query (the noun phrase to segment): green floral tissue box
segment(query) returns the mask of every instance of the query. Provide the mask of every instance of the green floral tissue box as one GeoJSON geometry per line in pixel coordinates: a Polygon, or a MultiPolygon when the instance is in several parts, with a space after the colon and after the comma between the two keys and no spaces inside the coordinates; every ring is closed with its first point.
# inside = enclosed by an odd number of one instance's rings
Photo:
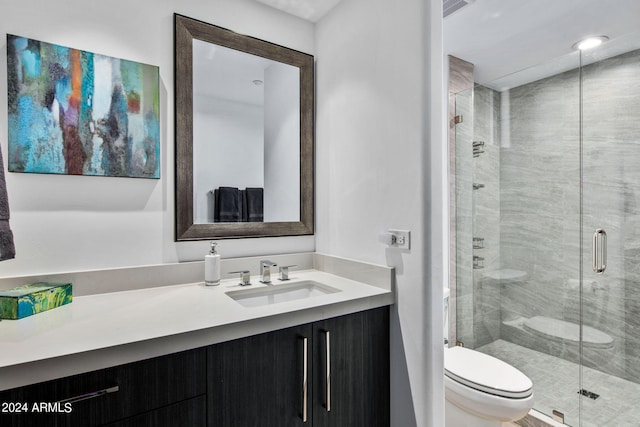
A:
{"type": "Polygon", "coordinates": [[[44,282],[21,286],[8,290],[0,291],[0,319],[19,319],[65,305],[72,302],[72,284],[68,283],[44,283],[44,282]]]}

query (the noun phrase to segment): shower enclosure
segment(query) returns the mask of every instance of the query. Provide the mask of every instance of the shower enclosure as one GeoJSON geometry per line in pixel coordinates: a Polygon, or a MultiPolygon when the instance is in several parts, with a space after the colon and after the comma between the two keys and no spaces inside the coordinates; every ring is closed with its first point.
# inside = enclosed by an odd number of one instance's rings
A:
{"type": "Polygon", "coordinates": [[[535,409],[571,426],[640,426],[640,294],[640,53],[637,34],[618,40],[612,40],[590,51],[579,51],[539,66],[455,94],[455,143],[452,149],[452,213],[455,217],[455,261],[452,265],[452,289],[456,298],[450,338],[468,347],[496,356],[521,370],[534,381],[535,409]]]}

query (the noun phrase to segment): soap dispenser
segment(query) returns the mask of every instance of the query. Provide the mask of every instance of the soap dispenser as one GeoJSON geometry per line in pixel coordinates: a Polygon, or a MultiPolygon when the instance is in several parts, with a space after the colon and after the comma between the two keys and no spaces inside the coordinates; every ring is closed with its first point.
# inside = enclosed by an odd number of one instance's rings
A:
{"type": "Polygon", "coordinates": [[[211,248],[209,253],[205,257],[205,285],[210,286],[215,286],[220,284],[220,255],[216,251],[217,242],[211,242],[211,248]]]}

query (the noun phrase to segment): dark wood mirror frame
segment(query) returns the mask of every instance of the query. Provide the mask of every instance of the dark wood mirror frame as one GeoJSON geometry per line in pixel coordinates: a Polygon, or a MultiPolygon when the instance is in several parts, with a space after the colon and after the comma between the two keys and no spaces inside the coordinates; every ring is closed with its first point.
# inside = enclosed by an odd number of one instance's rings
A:
{"type": "Polygon", "coordinates": [[[176,173],[175,188],[176,241],[234,238],[305,235],[314,234],[314,60],[313,56],[190,18],[175,13],[174,17],[175,105],[175,169],[176,173]],[[193,39],[200,40],[288,64],[300,68],[300,222],[251,222],[194,224],[193,198],[193,39]]]}

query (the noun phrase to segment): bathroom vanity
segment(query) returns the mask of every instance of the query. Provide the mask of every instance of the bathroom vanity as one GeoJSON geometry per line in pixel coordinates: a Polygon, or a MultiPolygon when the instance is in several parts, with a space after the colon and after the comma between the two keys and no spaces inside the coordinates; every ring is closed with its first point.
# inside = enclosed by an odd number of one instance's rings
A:
{"type": "MultiPolygon", "coordinates": [[[[200,282],[79,296],[67,306],[18,321],[0,321],[0,339],[3,350],[0,359],[0,425],[46,425],[117,426],[292,426],[296,425],[325,426],[384,426],[389,424],[389,307],[393,302],[392,280],[393,269],[313,254],[303,254],[295,261],[312,268],[290,273],[291,281],[267,285],[257,284],[241,288],[236,279],[224,279],[219,287],[206,287],[200,282]],[[229,295],[247,290],[273,296],[282,284],[295,288],[309,282],[329,287],[335,291],[275,302],[267,298],[247,307],[229,295]]],[[[254,263],[253,259],[223,260],[223,270],[238,263],[254,263]]],[[[201,263],[173,266],[186,272],[202,267],[201,263]]],[[[151,275],[166,275],[168,266],[159,266],[151,275]]],[[[128,277],[146,276],[138,270],[128,277]]]]}

